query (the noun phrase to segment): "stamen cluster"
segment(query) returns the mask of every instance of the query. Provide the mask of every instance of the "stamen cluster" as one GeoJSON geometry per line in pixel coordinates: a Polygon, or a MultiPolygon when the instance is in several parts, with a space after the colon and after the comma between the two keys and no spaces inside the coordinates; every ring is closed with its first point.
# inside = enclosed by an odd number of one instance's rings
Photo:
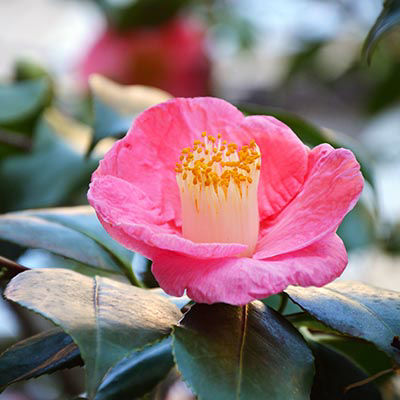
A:
{"type": "Polygon", "coordinates": [[[195,140],[192,147],[187,147],[182,150],[180,157],[180,162],[176,163],[175,171],[180,178],[190,184],[203,186],[207,187],[212,185],[218,195],[218,188],[222,188],[226,196],[229,185],[233,181],[242,195],[242,183],[252,184],[254,177],[254,173],[260,169],[260,151],[254,140],[250,141],[249,145],[244,145],[240,150],[235,142],[228,144],[226,140],[222,140],[220,133],[216,138],[203,132],[202,135],[205,141],[195,140]]]}

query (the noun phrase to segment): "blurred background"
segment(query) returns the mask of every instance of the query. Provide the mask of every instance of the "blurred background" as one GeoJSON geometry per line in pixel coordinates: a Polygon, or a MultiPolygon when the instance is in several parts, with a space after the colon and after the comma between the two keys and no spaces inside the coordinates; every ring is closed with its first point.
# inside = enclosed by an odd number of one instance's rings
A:
{"type": "MultiPolygon", "coordinates": [[[[86,192],[91,173],[113,140],[124,133],[135,115],[146,107],[169,96],[217,96],[234,103],[246,113],[263,113],[277,116],[290,126],[307,144],[314,145],[322,142],[352,148],[361,163],[367,183],[361,200],[339,230],[349,252],[350,263],[342,279],[355,279],[389,289],[400,290],[400,47],[398,33],[394,32],[380,41],[369,65],[362,55],[363,44],[382,9],[382,0],[196,0],[34,0],[2,1],[0,5],[0,213],[33,208],[86,204],[86,192]],[[163,91],[130,92],[118,84],[152,86],[163,91]],[[88,79],[94,72],[110,79],[88,79]],[[127,98],[124,105],[117,98],[127,98]]],[[[10,387],[0,396],[6,400],[46,400],[69,398],[83,390],[82,372],[76,368],[10,387]]],[[[17,307],[0,300],[0,351],[17,340],[42,330],[46,322],[33,318],[17,307]]],[[[0,236],[0,254],[30,267],[45,266],[55,262],[53,256],[42,250],[27,250],[11,244],[13,240],[0,236]]],[[[399,399],[400,385],[392,378],[386,389],[387,399],[399,399]]],[[[186,388],[178,385],[168,399],[190,399],[186,388]]]]}

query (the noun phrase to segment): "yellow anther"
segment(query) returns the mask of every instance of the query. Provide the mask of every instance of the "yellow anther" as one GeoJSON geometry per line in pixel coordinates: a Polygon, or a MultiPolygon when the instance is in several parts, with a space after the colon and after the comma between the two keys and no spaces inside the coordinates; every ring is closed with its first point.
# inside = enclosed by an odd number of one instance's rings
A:
{"type": "Polygon", "coordinates": [[[180,163],[176,163],[175,171],[179,175],[181,175],[181,179],[186,181],[189,186],[198,184],[202,187],[206,187],[212,184],[218,196],[218,187],[222,188],[226,196],[229,186],[233,184],[237,185],[241,196],[243,185],[251,184],[254,180],[255,171],[261,168],[260,158],[258,147],[253,139],[248,144],[238,148],[237,143],[231,143],[227,144],[226,140],[221,140],[221,134],[216,134],[219,141],[216,146],[216,138],[204,132],[200,135],[205,139],[201,140],[197,139],[193,141],[193,147],[184,147],[179,158],[180,163]]]}

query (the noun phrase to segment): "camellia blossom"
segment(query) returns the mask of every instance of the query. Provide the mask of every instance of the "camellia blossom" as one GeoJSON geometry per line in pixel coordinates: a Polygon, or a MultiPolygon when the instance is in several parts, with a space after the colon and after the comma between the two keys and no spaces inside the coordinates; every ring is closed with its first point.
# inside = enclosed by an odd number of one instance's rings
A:
{"type": "Polygon", "coordinates": [[[188,297],[198,302],[210,303],[221,302],[240,305],[281,292],[289,285],[323,286],[339,276],[347,265],[347,253],[341,240],[335,233],[343,218],[355,205],[364,186],[358,163],[351,151],[322,144],[311,150],[283,123],[270,116],[245,116],[231,104],[217,98],[176,98],[148,109],[137,118],[126,136],[111,148],[93,175],[88,197],[101,222],[110,235],[125,246],[153,260],[152,270],[161,287],[169,294],[181,297],[186,289],[188,297]]]}
{"type": "Polygon", "coordinates": [[[86,55],[80,66],[80,74],[83,80],[87,81],[90,75],[94,73],[103,75],[121,84],[129,85],[134,84],[148,85],[162,89],[175,96],[203,96],[209,93],[210,63],[206,53],[204,41],[205,31],[199,23],[191,19],[176,18],[161,26],[135,28],[128,31],[119,32],[110,27],[103,33],[86,55]]]}

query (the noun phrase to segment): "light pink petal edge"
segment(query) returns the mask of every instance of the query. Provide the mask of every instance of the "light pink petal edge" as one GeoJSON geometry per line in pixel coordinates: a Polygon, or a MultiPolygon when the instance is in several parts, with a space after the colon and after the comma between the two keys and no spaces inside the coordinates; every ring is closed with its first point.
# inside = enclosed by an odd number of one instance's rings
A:
{"type": "Polygon", "coordinates": [[[309,286],[322,286],[339,277],[347,264],[347,253],[342,241],[336,234],[332,234],[306,248],[289,254],[276,257],[266,260],[258,260],[250,258],[239,258],[235,257],[210,260],[200,260],[182,256],[173,253],[161,252],[153,258],[153,273],[162,288],[171,295],[182,296],[186,290],[188,296],[196,302],[212,304],[218,302],[222,302],[234,305],[243,305],[253,300],[267,297],[280,292],[290,285],[309,286]]]}
{"type": "Polygon", "coordinates": [[[311,151],[309,159],[309,174],[301,191],[276,218],[263,226],[254,256],[257,259],[263,259],[295,251],[304,248],[326,236],[327,234],[335,232],[346,214],[354,207],[361,194],[363,186],[363,178],[360,171],[360,167],[352,152],[345,149],[333,149],[330,145],[325,144],[316,147],[311,151]]]}

